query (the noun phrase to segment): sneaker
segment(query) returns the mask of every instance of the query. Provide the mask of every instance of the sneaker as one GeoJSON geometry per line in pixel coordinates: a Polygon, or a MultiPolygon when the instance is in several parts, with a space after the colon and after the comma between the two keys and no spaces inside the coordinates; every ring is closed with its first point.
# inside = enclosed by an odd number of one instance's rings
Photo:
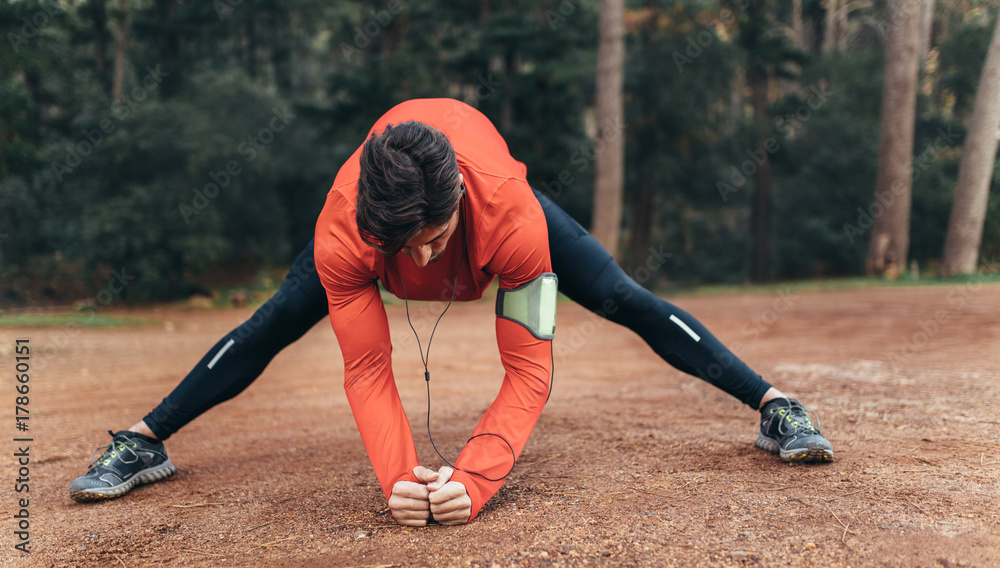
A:
{"type": "Polygon", "coordinates": [[[96,449],[92,454],[89,473],[75,479],[70,486],[70,498],[82,502],[116,498],[126,494],[135,486],[159,481],[175,474],[176,468],[167,457],[163,443],[129,431],[122,431],[114,433],[109,430],[112,440],[111,444],[96,449]],[[95,462],[92,455],[103,450],[101,455],[95,462]]]}
{"type": "Polygon", "coordinates": [[[818,416],[793,399],[780,398],[770,401],[761,411],[761,428],[755,443],[757,447],[771,453],[779,454],[781,459],[788,462],[831,462],[834,458],[831,443],[820,434],[818,416]],[[816,424],[810,417],[810,412],[816,419],[816,424]]]}

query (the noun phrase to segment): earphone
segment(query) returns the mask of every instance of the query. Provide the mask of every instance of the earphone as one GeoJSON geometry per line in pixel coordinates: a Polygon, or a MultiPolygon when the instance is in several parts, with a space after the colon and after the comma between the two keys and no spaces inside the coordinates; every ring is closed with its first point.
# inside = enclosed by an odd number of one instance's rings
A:
{"type": "MultiPolygon", "coordinates": [[[[467,443],[476,438],[487,436],[496,436],[506,444],[512,455],[512,464],[510,469],[502,476],[498,478],[491,478],[479,472],[463,469],[458,467],[445,458],[437,448],[432,436],[430,426],[430,384],[429,359],[431,344],[438,325],[445,314],[451,306],[456,294],[458,280],[465,261],[465,254],[463,254],[458,268],[454,277],[451,296],[446,306],[435,322],[428,340],[428,346],[425,354],[418,334],[412,323],[408,306],[408,298],[402,276],[392,263],[390,259],[386,256],[386,263],[393,269],[400,281],[402,287],[408,323],[415,336],[424,369],[424,377],[427,388],[427,413],[426,426],[429,439],[435,451],[442,461],[455,470],[478,476],[490,482],[501,481],[511,474],[516,464],[516,453],[511,445],[503,436],[493,433],[482,433],[470,437],[467,443]]],[[[465,187],[463,183],[462,188],[462,197],[465,193],[465,187]]]]}

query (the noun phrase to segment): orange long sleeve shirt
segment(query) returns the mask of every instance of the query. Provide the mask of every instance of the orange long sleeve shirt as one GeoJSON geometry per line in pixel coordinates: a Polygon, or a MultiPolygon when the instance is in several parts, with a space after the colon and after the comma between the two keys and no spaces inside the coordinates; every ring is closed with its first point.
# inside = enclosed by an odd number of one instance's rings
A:
{"type": "MultiPolygon", "coordinates": [[[[388,257],[362,242],[355,219],[360,147],[339,171],[316,225],[314,261],[328,297],[330,318],[344,357],[346,393],[366,450],[387,499],[398,480],[417,481],[411,471],[419,464],[409,424],[397,392],[391,362],[391,342],[387,320],[376,282],[400,298],[419,300],[442,301],[450,298],[457,273],[456,300],[477,300],[496,277],[502,289],[512,289],[551,270],[545,219],[526,179],[526,166],[511,157],[505,141],[486,117],[465,103],[448,99],[422,99],[400,103],[379,119],[370,132],[382,131],[386,125],[416,120],[444,132],[454,148],[467,191],[460,205],[460,223],[439,261],[420,268],[404,253],[388,257]]],[[[496,336],[505,376],[498,395],[478,424],[473,434],[496,433],[508,441],[516,455],[496,436],[481,436],[470,441],[459,455],[455,466],[495,479],[505,475],[522,450],[547,400],[552,365],[549,341],[539,340],[517,323],[497,317],[496,336]]],[[[502,484],[457,470],[451,480],[463,482],[472,500],[471,521],[502,484]]]]}

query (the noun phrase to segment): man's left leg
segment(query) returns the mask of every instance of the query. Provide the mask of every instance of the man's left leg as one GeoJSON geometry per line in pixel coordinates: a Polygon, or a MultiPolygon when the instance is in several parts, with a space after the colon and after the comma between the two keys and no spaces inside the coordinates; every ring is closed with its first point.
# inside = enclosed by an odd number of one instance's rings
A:
{"type": "Polygon", "coordinates": [[[693,316],[653,294],[628,277],[607,251],[577,223],[549,199],[536,191],[547,222],[553,270],[559,276],[559,289],[571,299],[600,316],[627,327],[642,337],[658,355],[677,369],[700,378],[730,394],[761,413],[761,428],[756,443],[759,448],[778,454],[786,461],[816,462],[833,461],[832,446],[821,434],[806,408],[765,381],[719,341],[693,316]]]}
{"type": "Polygon", "coordinates": [[[176,469],[167,456],[163,441],[210,408],[234,397],[248,387],[263,371],[277,353],[302,336],[328,313],[326,295],[315,269],[313,254],[314,245],[311,241],[298,256],[278,291],[245,322],[225,335],[216,344],[159,405],[128,430],[112,432],[112,443],[100,449],[102,453],[97,461],[92,461],[88,472],[70,483],[70,498],[83,502],[115,498],[124,495],[137,485],[156,482],[174,474],[176,469]]]}

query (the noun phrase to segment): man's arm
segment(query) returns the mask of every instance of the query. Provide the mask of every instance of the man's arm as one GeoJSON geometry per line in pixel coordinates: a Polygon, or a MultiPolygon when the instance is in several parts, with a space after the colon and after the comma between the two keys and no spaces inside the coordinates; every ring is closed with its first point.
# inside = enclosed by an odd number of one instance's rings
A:
{"type": "Polygon", "coordinates": [[[451,480],[463,484],[471,501],[470,522],[503,484],[503,478],[511,469],[527,441],[548,397],[551,368],[551,355],[550,342],[536,339],[524,328],[514,322],[498,318],[496,325],[502,363],[506,372],[500,392],[475,429],[472,440],[466,445],[455,464],[463,471],[454,471],[451,480]]]}
{"type": "Polygon", "coordinates": [[[392,488],[398,481],[417,481],[411,472],[418,463],[408,420],[398,394],[391,365],[391,345],[386,314],[376,285],[373,281],[368,288],[350,299],[345,300],[330,292],[330,318],[341,348],[345,363],[344,386],[350,406],[370,460],[387,498],[391,496],[392,488]]]}
{"type": "Polygon", "coordinates": [[[391,344],[387,318],[373,274],[364,268],[364,263],[350,254],[350,247],[338,239],[338,233],[333,231],[321,236],[322,227],[318,225],[315,258],[319,275],[327,292],[330,319],[343,355],[345,368],[344,379],[345,391],[365,447],[386,498],[390,499],[398,482],[419,482],[413,471],[418,464],[410,427],[397,391],[391,365],[391,344]]]}
{"type": "MultiPolygon", "coordinates": [[[[471,513],[468,520],[473,520],[483,506],[499,489],[527,441],[548,397],[552,365],[551,341],[538,339],[520,324],[499,317],[496,322],[497,341],[505,376],[498,395],[475,429],[474,436],[459,455],[455,465],[463,471],[455,471],[450,482],[443,485],[442,491],[454,483],[461,484],[471,500],[471,513]]],[[[487,270],[499,275],[501,289],[512,289],[529,282],[545,272],[551,271],[546,226],[538,203],[527,184],[513,180],[505,190],[521,193],[515,208],[496,208],[490,212],[504,219],[495,225],[504,229],[495,233],[487,270]],[[532,219],[530,223],[517,222],[516,219],[532,219]]],[[[431,492],[432,511],[436,491],[431,492]]]]}

